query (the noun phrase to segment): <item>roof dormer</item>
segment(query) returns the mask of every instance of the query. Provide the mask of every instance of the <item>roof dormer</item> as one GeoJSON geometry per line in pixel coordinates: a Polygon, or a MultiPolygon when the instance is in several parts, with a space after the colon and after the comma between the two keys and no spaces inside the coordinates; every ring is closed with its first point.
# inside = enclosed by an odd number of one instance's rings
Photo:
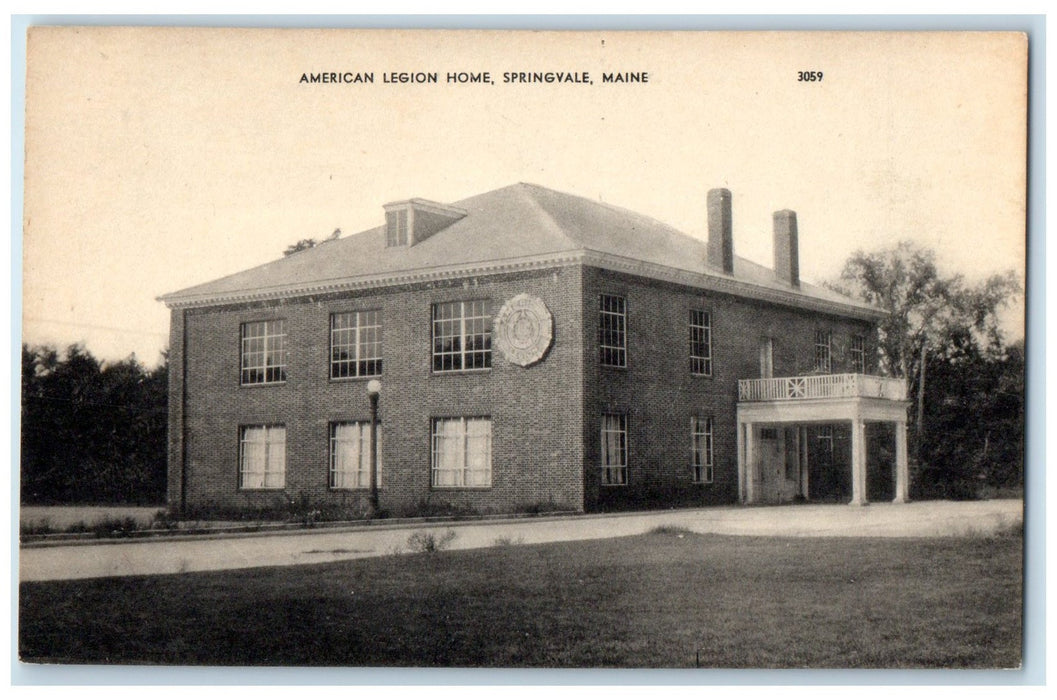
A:
{"type": "Polygon", "coordinates": [[[399,247],[415,245],[449,226],[468,214],[465,210],[448,205],[418,198],[384,204],[386,216],[386,247],[399,247]]]}

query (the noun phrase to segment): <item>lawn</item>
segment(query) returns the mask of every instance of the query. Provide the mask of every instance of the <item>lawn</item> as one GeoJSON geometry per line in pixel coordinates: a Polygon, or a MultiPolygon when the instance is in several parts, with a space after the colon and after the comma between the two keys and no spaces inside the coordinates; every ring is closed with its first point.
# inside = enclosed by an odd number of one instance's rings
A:
{"type": "Polygon", "coordinates": [[[1022,539],[1019,535],[935,539],[769,538],[710,536],[672,531],[609,540],[400,555],[321,565],[193,574],[21,584],[18,645],[24,661],[248,665],[564,667],[863,668],[1016,668],[1021,659],[1022,539]]]}

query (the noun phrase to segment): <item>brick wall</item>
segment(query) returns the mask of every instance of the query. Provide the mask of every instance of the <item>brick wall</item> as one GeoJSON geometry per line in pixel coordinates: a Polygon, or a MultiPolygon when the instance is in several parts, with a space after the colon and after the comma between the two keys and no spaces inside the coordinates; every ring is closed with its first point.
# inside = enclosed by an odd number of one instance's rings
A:
{"type": "Polygon", "coordinates": [[[760,377],[759,344],[762,337],[773,337],[773,377],[806,374],[813,372],[816,329],[832,332],[832,373],[852,371],[848,350],[852,334],[866,334],[868,372],[877,348],[871,324],[718,294],[589,267],[584,274],[584,440],[585,452],[584,488],[586,509],[610,509],[734,503],[737,499],[736,405],[738,379],[760,377]],[[621,369],[601,366],[598,349],[599,301],[600,294],[615,294],[627,299],[627,368],[621,369]],[[602,413],[626,413],[628,433],[628,484],[602,486],[600,421],[602,413]],[[713,417],[714,481],[710,484],[694,484],[691,475],[691,414],[713,417]],[[710,312],[712,331],[712,377],[694,376],[690,370],[689,310],[698,309],[710,312]]]}
{"type": "Polygon", "coordinates": [[[868,372],[877,354],[871,324],[757,302],[603,270],[572,267],[367,291],[353,295],[173,312],[171,336],[169,495],[171,503],[179,502],[181,464],[186,464],[188,504],[243,508],[268,507],[285,498],[326,505],[365,506],[367,491],[328,489],[330,423],[370,419],[365,379],[329,379],[329,317],[334,312],[377,309],[382,313],[384,366],[380,407],[383,477],[381,506],[397,513],[428,503],[471,507],[483,512],[510,511],[549,501],[572,508],[603,509],[732,503],[737,499],[736,424],[737,379],[759,377],[759,339],[773,337],[774,377],[812,372],[816,329],[832,332],[832,373],[851,371],[848,351],[852,334],[867,334],[868,372]],[[435,374],[431,368],[431,305],[442,301],[489,299],[493,316],[507,299],[523,292],[542,298],[554,318],[554,342],[542,361],[525,369],[507,362],[494,347],[491,370],[435,374]],[[486,490],[455,490],[430,487],[432,418],[489,415],[492,420],[492,486],[486,490]],[[285,318],[288,348],[287,381],[281,385],[239,386],[239,327],[244,322],[285,318]],[[238,489],[239,426],[278,423],[286,426],[286,482],[283,491],[238,489]],[[599,294],[623,295],[627,305],[627,368],[601,367],[598,345],[599,294]],[[629,462],[627,486],[601,486],[600,421],[606,411],[627,414],[629,462]],[[694,484],[690,474],[690,416],[713,418],[714,478],[712,484],[694,484]],[[689,310],[709,311],[712,329],[712,377],[694,376],[690,372],[689,310]],[[186,427],[182,427],[183,389],[180,368],[186,355],[186,427]]]}
{"type": "MultiPolygon", "coordinates": [[[[328,505],[360,506],[367,502],[367,490],[329,490],[329,426],[333,422],[370,419],[365,379],[329,379],[329,316],[334,312],[375,309],[382,311],[384,363],[380,404],[382,481],[380,506],[395,512],[425,503],[469,506],[483,512],[512,510],[547,501],[578,509],[582,507],[582,425],[581,271],[574,266],[550,270],[365,292],[336,298],[304,299],[282,303],[189,310],[186,315],[188,372],[186,421],[188,504],[243,508],[266,507],[286,498],[328,505]],[[526,369],[509,363],[494,347],[491,370],[435,374],[431,368],[431,304],[444,301],[490,299],[494,316],[506,300],[522,292],[542,298],[554,318],[554,341],[544,360],[526,369]],[[492,418],[492,486],[486,490],[431,489],[431,418],[486,415],[492,418]],[[237,487],[240,425],[283,424],[286,428],[286,474],[284,490],[242,490],[237,487]],[[286,383],[275,385],[240,386],[240,325],[244,322],[285,318],[288,354],[286,383]]],[[[170,454],[170,499],[178,494],[180,455],[178,419],[174,413],[170,454]]],[[[177,338],[178,311],[174,313],[173,339],[177,338]]]]}

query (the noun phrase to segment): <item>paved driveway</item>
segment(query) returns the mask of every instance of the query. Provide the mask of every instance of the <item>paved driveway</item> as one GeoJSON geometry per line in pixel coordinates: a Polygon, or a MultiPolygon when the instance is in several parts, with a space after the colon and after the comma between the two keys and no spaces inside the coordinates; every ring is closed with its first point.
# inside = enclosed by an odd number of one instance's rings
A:
{"type": "Polygon", "coordinates": [[[450,530],[456,534],[448,549],[484,548],[502,542],[526,544],[595,539],[641,534],[661,526],[682,527],[694,532],[738,535],[810,537],[826,536],[915,537],[984,535],[1023,523],[1023,503],[1017,499],[971,502],[926,502],[903,504],[882,503],[863,507],[840,505],[805,505],[766,507],[724,507],[637,513],[520,519],[496,521],[361,526],[356,528],[307,530],[272,534],[253,534],[54,545],[32,545],[20,547],[20,581],[31,581],[153,574],[317,563],[411,552],[408,539],[415,532],[430,532],[439,537],[450,530]]]}

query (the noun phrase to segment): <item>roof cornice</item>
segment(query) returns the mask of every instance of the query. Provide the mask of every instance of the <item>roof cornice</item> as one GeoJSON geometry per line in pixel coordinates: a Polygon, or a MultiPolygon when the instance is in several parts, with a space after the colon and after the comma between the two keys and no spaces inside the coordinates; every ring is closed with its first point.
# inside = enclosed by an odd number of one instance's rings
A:
{"type": "Polygon", "coordinates": [[[157,298],[171,309],[198,308],[221,305],[260,302],[405,285],[471,276],[492,275],[581,264],[666,282],[792,307],[868,320],[876,320],[885,317],[885,311],[852,303],[844,303],[810,296],[792,289],[786,290],[762,286],[721,274],[696,272],[589,249],[583,249],[509,259],[422,268],[378,274],[292,284],[252,290],[199,294],[177,292],[157,298]]]}

